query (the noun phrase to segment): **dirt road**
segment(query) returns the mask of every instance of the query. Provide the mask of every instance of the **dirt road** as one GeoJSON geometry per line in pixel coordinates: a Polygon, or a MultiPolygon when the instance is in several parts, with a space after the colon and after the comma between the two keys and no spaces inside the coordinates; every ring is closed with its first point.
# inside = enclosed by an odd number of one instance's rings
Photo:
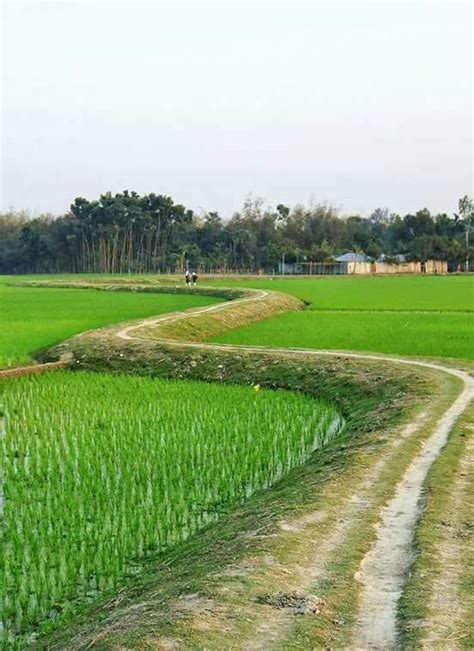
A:
{"type": "MultiPolygon", "coordinates": [[[[405,358],[340,351],[266,348],[255,346],[238,346],[221,344],[189,343],[180,342],[179,347],[202,350],[264,352],[268,355],[290,355],[295,357],[334,356],[354,359],[373,360],[391,364],[399,364],[428,369],[451,375],[461,380],[463,387],[461,392],[438,420],[425,444],[399,481],[394,497],[387,502],[381,511],[376,542],[364,558],[360,569],[355,578],[362,585],[359,607],[359,615],[354,631],[352,648],[371,649],[394,649],[397,645],[397,606],[414,554],[413,546],[415,530],[422,508],[421,502],[423,485],[431,466],[442,450],[454,425],[474,397],[474,379],[465,371],[435,363],[405,358]]],[[[173,315],[168,315],[116,330],[116,336],[124,340],[148,338],[142,330],[151,325],[156,326],[165,321],[169,323],[187,318],[190,314],[194,317],[233,308],[231,303],[216,305],[173,315]]],[[[249,648],[268,648],[280,638],[277,621],[272,628],[266,621],[260,635],[254,638],[249,648]]],[[[243,301],[257,301],[268,296],[268,292],[259,292],[257,296],[241,299],[243,301]]],[[[153,341],[170,345],[176,343],[169,339],[160,339],[158,329],[153,341]]],[[[356,509],[351,516],[357,517],[356,509]]],[[[321,560],[321,549],[317,558],[321,560]]]]}

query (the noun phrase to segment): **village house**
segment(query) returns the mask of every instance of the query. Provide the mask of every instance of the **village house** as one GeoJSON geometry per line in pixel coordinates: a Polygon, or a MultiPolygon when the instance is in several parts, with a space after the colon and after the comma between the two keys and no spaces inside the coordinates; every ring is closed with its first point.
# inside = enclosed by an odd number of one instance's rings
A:
{"type": "Polygon", "coordinates": [[[348,252],[335,258],[335,262],[321,263],[306,262],[288,263],[280,263],[278,273],[284,275],[359,275],[382,274],[443,274],[448,272],[447,260],[409,261],[403,253],[392,256],[381,255],[376,261],[363,254],[348,252]]]}

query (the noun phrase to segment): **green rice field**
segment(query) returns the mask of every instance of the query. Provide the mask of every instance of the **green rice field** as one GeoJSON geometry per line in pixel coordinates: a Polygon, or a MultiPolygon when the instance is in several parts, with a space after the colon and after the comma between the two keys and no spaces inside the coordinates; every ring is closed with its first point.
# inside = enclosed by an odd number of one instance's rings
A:
{"type": "Polygon", "coordinates": [[[401,355],[409,355],[474,359],[474,315],[461,313],[435,314],[422,314],[410,311],[397,313],[354,311],[345,312],[329,311],[308,311],[299,313],[287,313],[245,327],[230,331],[213,340],[219,342],[237,344],[283,347],[363,351],[401,355]]]}
{"type": "Polygon", "coordinates": [[[279,291],[293,295],[308,303],[308,310],[343,310],[434,311],[474,312],[474,276],[344,276],[301,278],[302,277],[288,278],[276,276],[272,278],[264,277],[260,279],[233,279],[207,280],[205,284],[259,288],[279,291]]]}
{"type": "Polygon", "coordinates": [[[292,294],[309,303],[305,311],[285,314],[232,331],[218,337],[214,341],[236,344],[347,350],[409,355],[474,359],[474,277],[415,276],[411,277],[345,277],[238,281],[239,285],[274,289],[292,294]]]}
{"type": "Polygon", "coordinates": [[[51,346],[79,332],[123,321],[147,317],[173,311],[215,303],[220,301],[213,297],[165,294],[143,294],[128,292],[109,292],[79,289],[67,289],[12,287],[0,283],[0,367],[4,367],[28,362],[35,351],[44,347],[51,346]]]}
{"type": "MultiPolygon", "coordinates": [[[[0,501],[3,512],[3,558],[0,568],[0,581],[6,588],[1,608],[5,648],[24,648],[32,631],[45,631],[76,612],[83,604],[94,603],[115,592],[146,565],[149,558],[171,549],[214,522],[256,492],[269,487],[339,433],[345,424],[334,407],[300,393],[185,381],[175,382],[132,376],[67,371],[7,380],[0,384],[0,416],[6,435],[0,440],[3,474],[0,501]]],[[[306,310],[285,313],[223,334],[215,341],[248,345],[353,350],[436,357],[474,358],[473,335],[474,330],[473,279],[464,277],[405,277],[401,278],[209,279],[208,285],[268,288],[293,294],[308,303],[306,310]]],[[[205,296],[46,288],[11,287],[0,283],[0,365],[26,363],[37,349],[50,346],[81,331],[123,321],[214,303],[220,299],[205,296]]]]}
{"type": "MultiPolygon", "coordinates": [[[[472,359],[474,355],[474,276],[335,277],[289,278],[275,276],[251,279],[230,277],[203,279],[200,285],[262,288],[280,291],[296,296],[307,303],[306,311],[284,315],[227,333],[217,338],[216,342],[262,345],[336,349],[414,355],[472,359]]],[[[89,290],[22,288],[5,287],[0,284],[0,365],[26,362],[33,351],[55,343],[83,330],[108,324],[216,302],[215,298],[199,296],[94,292],[89,290]]],[[[164,281],[161,277],[147,277],[147,281],[164,281]]],[[[99,281],[108,277],[94,276],[99,281]]],[[[175,281],[183,282],[179,276],[175,281]]]]}
{"type": "MultiPolygon", "coordinates": [[[[240,279],[233,277],[202,279],[199,285],[248,287],[277,290],[294,295],[307,303],[307,310],[281,316],[230,332],[217,338],[218,342],[261,345],[321,348],[470,359],[474,358],[474,276],[337,277],[285,278],[275,276],[271,278],[240,279]]],[[[107,324],[216,302],[215,298],[198,296],[94,292],[89,290],[21,288],[6,287],[0,284],[0,300],[3,308],[0,314],[0,365],[26,362],[33,351],[55,343],[83,330],[107,324]]],[[[107,279],[96,275],[97,280],[107,279]]]]}
{"type": "Polygon", "coordinates": [[[5,648],[14,648],[14,641],[46,619],[50,622],[104,592],[115,590],[123,579],[136,573],[145,557],[169,548],[218,519],[221,514],[259,490],[270,486],[296,465],[301,464],[317,449],[339,432],[344,423],[333,407],[298,393],[192,382],[178,382],[102,374],[59,372],[4,381],[0,387],[7,433],[0,441],[4,483],[2,564],[0,570],[4,596],[1,607],[5,648]]]}

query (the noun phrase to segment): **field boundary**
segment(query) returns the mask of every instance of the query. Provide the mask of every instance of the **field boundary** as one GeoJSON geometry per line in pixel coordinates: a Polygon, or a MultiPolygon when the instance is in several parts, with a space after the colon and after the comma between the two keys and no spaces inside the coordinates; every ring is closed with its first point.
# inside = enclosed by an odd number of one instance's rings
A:
{"type": "MultiPolygon", "coordinates": [[[[354,644],[379,648],[393,648],[397,642],[397,610],[399,598],[413,559],[412,552],[415,530],[422,511],[421,500],[424,482],[433,463],[439,456],[457,420],[474,398],[474,379],[467,371],[433,362],[387,355],[325,350],[320,350],[205,343],[205,339],[214,335],[219,328],[223,331],[291,309],[301,309],[302,303],[296,299],[287,302],[284,295],[264,290],[245,290],[245,294],[225,303],[187,310],[127,324],[120,324],[81,334],[52,349],[48,355],[57,356],[67,351],[72,353],[79,368],[87,365],[88,346],[92,346],[96,360],[117,361],[115,369],[120,370],[120,359],[143,346],[148,349],[161,348],[183,352],[214,353],[230,355],[260,355],[269,358],[299,360],[330,358],[404,366],[449,374],[462,382],[462,390],[439,419],[423,447],[413,459],[396,487],[395,494],[387,502],[382,512],[374,543],[364,558],[357,579],[362,585],[361,601],[354,644]]],[[[117,286],[93,284],[93,288],[115,290],[117,286]]],[[[146,287],[146,291],[160,292],[164,287],[146,287]]],[[[127,291],[141,291],[139,286],[127,285],[127,291]]],[[[207,288],[199,288],[199,293],[205,295],[207,288]]],[[[43,283],[35,286],[53,286],[43,283]]]]}
{"type": "Polygon", "coordinates": [[[49,362],[4,369],[0,369],[0,379],[8,379],[13,377],[17,377],[25,375],[29,375],[40,374],[40,373],[66,369],[72,365],[72,356],[66,354],[64,359],[54,362],[49,362]]]}

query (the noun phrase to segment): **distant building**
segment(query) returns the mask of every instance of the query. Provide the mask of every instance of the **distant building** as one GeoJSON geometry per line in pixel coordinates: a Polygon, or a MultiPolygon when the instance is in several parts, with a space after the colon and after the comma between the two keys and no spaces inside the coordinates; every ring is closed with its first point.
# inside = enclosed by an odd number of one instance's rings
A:
{"type": "Polygon", "coordinates": [[[336,262],[343,263],[355,263],[370,262],[370,258],[363,254],[359,254],[352,252],[348,252],[335,258],[336,262]]]}
{"type": "Polygon", "coordinates": [[[447,261],[433,260],[428,260],[424,262],[416,261],[407,261],[405,256],[401,256],[395,261],[382,260],[358,262],[351,262],[347,263],[347,274],[365,275],[376,274],[384,274],[388,275],[397,274],[426,274],[447,273],[447,261]]]}
{"type": "Polygon", "coordinates": [[[390,256],[388,256],[384,254],[382,254],[377,260],[377,262],[391,262],[395,260],[399,263],[403,263],[407,262],[407,260],[406,255],[402,254],[398,254],[390,256]]]}
{"type": "Polygon", "coordinates": [[[327,263],[300,262],[296,263],[280,263],[278,273],[282,275],[359,275],[382,274],[390,275],[395,274],[443,274],[448,272],[447,260],[428,260],[424,262],[414,261],[407,261],[405,254],[397,254],[392,256],[382,255],[377,260],[373,260],[364,254],[360,254],[353,252],[348,252],[335,258],[335,262],[327,263]]]}
{"type": "Polygon", "coordinates": [[[414,261],[408,261],[406,255],[402,254],[397,254],[390,256],[383,254],[376,261],[363,254],[349,252],[336,258],[337,263],[343,263],[347,265],[347,274],[365,275],[372,274],[426,274],[447,273],[447,261],[435,260],[428,260],[424,262],[414,261]]]}

